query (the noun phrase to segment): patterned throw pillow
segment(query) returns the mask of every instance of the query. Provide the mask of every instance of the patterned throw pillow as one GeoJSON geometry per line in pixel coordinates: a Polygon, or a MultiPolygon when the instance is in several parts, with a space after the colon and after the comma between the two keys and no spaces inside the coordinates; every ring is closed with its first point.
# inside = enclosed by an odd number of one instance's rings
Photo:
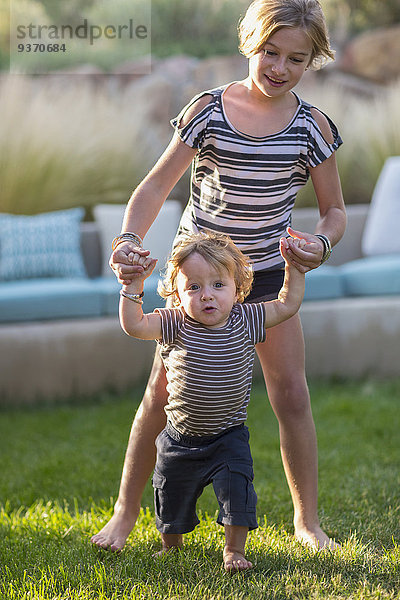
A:
{"type": "Polygon", "coordinates": [[[50,277],[85,277],[86,274],[80,247],[80,224],[85,211],[81,208],[75,208],[30,216],[24,216],[5,214],[0,214],[0,280],[11,280],[50,277]]]}

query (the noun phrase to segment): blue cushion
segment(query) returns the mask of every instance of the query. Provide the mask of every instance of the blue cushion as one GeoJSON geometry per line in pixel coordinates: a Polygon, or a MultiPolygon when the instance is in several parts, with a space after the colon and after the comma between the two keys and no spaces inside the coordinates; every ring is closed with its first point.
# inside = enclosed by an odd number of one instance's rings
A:
{"type": "Polygon", "coordinates": [[[395,255],[379,256],[365,258],[352,261],[339,267],[343,278],[346,294],[350,296],[368,296],[383,295],[400,294],[400,253],[395,255]]]}
{"type": "Polygon", "coordinates": [[[80,245],[80,225],[84,212],[81,207],[67,210],[58,211],[31,216],[0,214],[0,280],[13,280],[46,277],[82,277],[86,276],[80,245]]]}
{"type": "MultiPolygon", "coordinates": [[[[106,315],[118,315],[118,310],[121,286],[118,282],[116,278],[100,277],[92,280],[96,288],[102,299],[102,312],[106,315]]],[[[157,288],[159,277],[157,274],[153,274],[149,278],[145,280],[144,287],[145,295],[144,293],[142,309],[146,313],[152,312],[155,308],[164,306],[164,300],[157,294],[157,288]]]]}
{"type": "Polygon", "coordinates": [[[344,296],[344,286],[341,274],[338,268],[324,265],[306,273],[305,295],[304,300],[321,300],[325,299],[338,298],[344,296]]]}
{"type": "Polygon", "coordinates": [[[40,320],[47,320],[61,318],[101,316],[102,300],[101,296],[88,278],[68,279],[44,278],[35,280],[0,283],[0,322],[40,320]]]}

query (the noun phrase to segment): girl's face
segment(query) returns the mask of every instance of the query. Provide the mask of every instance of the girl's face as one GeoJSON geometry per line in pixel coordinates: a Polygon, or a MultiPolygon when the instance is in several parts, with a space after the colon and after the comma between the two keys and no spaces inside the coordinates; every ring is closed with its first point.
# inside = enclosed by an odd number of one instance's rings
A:
{"type": "Polygon", "coordinates": [[[312,44],[310,39],[304,30],[300,28],[284,27],[269,37],[263,49],[249,59],[249,74],[253,83],[264,96],[273,98],[281,96],[290,91],[300,80],[311,60],[312,44]]]}
{"type": "Polygon", "coordinates": [[[222,327],[226,324],[233,305],[236,301],[236,285],[233,276],[225,269],[220,272],[215,270],[199,253],[193,252],[182,264],[177,274],[176,285],[180,305],[188,316],[210,328],[217,328],[222,327]]]}

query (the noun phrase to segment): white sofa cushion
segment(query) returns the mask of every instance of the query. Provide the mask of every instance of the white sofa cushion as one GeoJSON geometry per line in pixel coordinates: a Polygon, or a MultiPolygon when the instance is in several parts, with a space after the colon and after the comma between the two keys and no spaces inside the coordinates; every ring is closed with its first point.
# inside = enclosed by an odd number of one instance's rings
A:
{"type": "Polygon", "coordinates": [[[398,231],[398,225],[400,221],[400,156],[395,156],[387,159],[379,177],[374,190],[362,240],[362,252],[366,256],[386,255],[400,253],[400,237],[398,231]]]}
{"type": "MultiPolygon", "coordinates": [[[[158,269],[163,269],[171,250],[173,241],[178,227],[182,210],[180,202],[175,200],[167,200],[161,209],[160,212],[145,237],[144,247],[150,250],[152,255],[158,259],[158,269]]],[[[93,209],[96,222],[99,228],[102,248],[102,275],[106,276],[115,277],[108,263],[111,252],[111,245],[112,239],[120,233],[125,209],[127,205],[105,204],[99,204],[93,209]]]]}

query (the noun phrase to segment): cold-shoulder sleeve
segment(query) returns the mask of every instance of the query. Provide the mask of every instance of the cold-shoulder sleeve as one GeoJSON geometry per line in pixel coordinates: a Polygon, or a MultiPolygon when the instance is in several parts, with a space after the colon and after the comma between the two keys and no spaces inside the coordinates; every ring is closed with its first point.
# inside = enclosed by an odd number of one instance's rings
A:
{"type": "Polygon", "coordinates": [[[309,104],[307,117],[308,125],[308,167],[316,167],[332,155],[339,147],[343,142],[336,126],[332,120],[324,113],[318,109],[317,109],[328,121],[333,137],[333,143],[329,143],[324,137],[319,126],[313,117],[310,110],[311,106],[309,104]]]}
{"type": "Polygon", "coordinates": [[[215,104],[215,97],[209,90],[194,97],[182,110],[177,117],[169,121],[182,141],[191,147],[197,149],[201,149],[207,126],[210,120],[215,104]],[[198,100],[206,95],[210,95],[210,100],[208,104],[184,126],[181,125],[182,119],[190,107],[198,100]]]}
{"type": "Polygon", "coordinates": [[[161,338],[156,341],[161,345],[167,345],[173,343],[178,333],[182,326],[184,320],[184,316],[182,312],[179,308],[158,308],[153,311],[159,313],[161,317],[161,328],[162,334],[161,338]]]}

